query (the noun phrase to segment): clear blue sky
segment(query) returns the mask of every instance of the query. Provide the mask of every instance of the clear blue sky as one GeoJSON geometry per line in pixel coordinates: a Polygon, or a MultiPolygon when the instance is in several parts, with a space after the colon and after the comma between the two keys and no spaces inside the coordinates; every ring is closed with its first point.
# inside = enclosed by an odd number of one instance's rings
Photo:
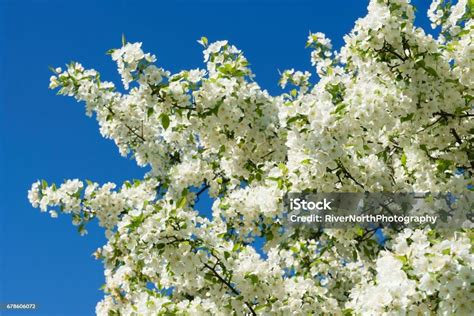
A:
{"type": "MultiPolygon", "coordinates": [[[[191,1],[135,1],[108,1],[18,0],[0,0],[0,279],[0,303],[37,303],[40,308],[34,312],[12,312],[0,311],[0,315],[93,315],[96,302],[104,296],[98,289],[103,283],[102,264],[91,256],[92,252],[105,242],[102,230],[92,225],[86,237],[80,237],[68,216],[61,216],[55,220],[31,207],[27,199],[27,192],[32,182],[40,178],[59,183],[68,178],[90,179],[99,182],[113,181],[119,183],[128,179],[142,177],[144,170],[137,167],[134,162],[120,157],[114,143],[100,137],[96,121],[84,116],[84,106],[70,98],[57,96],[47,88],[50,75],[49,66],[61,66],[73,59],[79,61],[85,66],[97,69],[105,80],[119,81],[114,63],[104,54],[108,49],[120,46],[122,33],[131,41],[141,41],[145,50],[156,54],[159,65],[172,71],[203,67],[201,46],[195,42],[204,34],[211,41],[226,39],[244,51],[261,86],[275,94],[280,93],[277,83],[279,78],[278,71],[290,68],[310,71],[309,51],[303,48],[309,31],[323,31],[330,37],[337,48],[342,45],[342,36],[351,29],[355,20],[366,13],[367,1],[263,0],[191,1]]],[[[428,25],[426,17],[427,1],[419,0],[414,3],[426,2],[420,7],[418,21],[423,25],[428,25]]],[[[208,199],[200,206],[206,208],[211,203],[208,199]]]]}

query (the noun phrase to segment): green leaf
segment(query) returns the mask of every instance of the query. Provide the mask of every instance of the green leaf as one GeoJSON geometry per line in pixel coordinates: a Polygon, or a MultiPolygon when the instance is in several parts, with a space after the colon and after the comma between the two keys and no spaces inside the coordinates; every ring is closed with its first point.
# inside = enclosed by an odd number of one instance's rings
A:
{"type": "Polygon", "coordinates": [[[213,274],[207,273],[204,276],[204,278],[205,280],[210,282],[211,283],[216,283],[216,280],[213,274]]]}
{"type": "Polygon", "coordinates": [[[270,241],[274,239],[274,237],[273,232],[269,230],[267,233],[266,238],[267,241],[270,241]]]}
{"type": "Polygon", "coordinates": [[[254,308],[255,312],[260,312],[265,310],[268,306],[266,305],[260,305],[254,308]]]}
{"type": "Polygon", "coordinates": [[[402,123],[406,121],[412,121],[413,117],[414,117],[414,113],[411,113],[405,116],[400,118],[400,120],[402,123]]]}
{"type": "Polygon", "coordinates": [[[406,256],[399,256],[401,255],[395,257],[404,264],[404,265],[408,263],[408,260],[406,256]]]}
{"type": "Polygon", "coordinates": [[[85,226],[83,223],[79,225],[77,229],[78,232],[82,235],[85,230],[85,226]]]}
{"type": "Polygon", "coordinates": [[[335,109],[333,113],[336,114],[343,114],[344,109],[348,106],[347,105],[343,103],[342,103],[338,105],[335,109]]]}
{"type": "Polygon", "coordinates": [[[288,172],[288,169],[284,163],[280,162],[278,165],[278,167],[282,172],[285,176],[288,172]]]}
{"type": "Polygon", "coordinates": [[[217,153],[221,154],[225,153],[226,149],[225,145],[221,145],[219,149],[219,152],[217,153]]]}
{"type": "Polygon", "coordinates": [[[278,189],[282,190],[284,185],[284,183],[283,179],[279,178],[278,177],[277,184],[278,189]]]}
{"type": "Polygon", "coordinates": [[[302,160],[300,163],[304,165],[310,165],[311,163],[311,159],[309,158],[302,160]]]}
{"type": "Polygon", "coordinates": [[[233,252],[235,252],[239,250],[240,248],[240,244],[239,243],[235,243],[232,249],[233,252]]]}
{"type": "Polygon", "coordinates": [[[254,286],[255,285],[258,284],[259,280],[257,275],[253,274],[246,274],[244,278],[246,279],[250,279],[250,280],[254,286]]]}
{"type": "Polygon", "coordinates": [[[203,37],[205,36],[201,37],[200,42],[204,47],[207,47],[208,43],[208,41],[207,37],[203,37]]]}
{"type": "Polygon", "coordinates": [[[136,229],[144,220],[145,219],[145,215],[143,214],[141,214],[132,218],[128,227],[132,230],[136,229]]]}
{"type": "Polygon", "coordinates": [[[178,201],[177,206],[177,208],[181,209],[182,208],[186,205],[186,200],[187,202],[186,196],[184,196],[178,201]]]}
{"type": "Polygon", "coordinates": [[[437,71],[432,68],[428,66],[425,66],[424,68],[427,73],[435,77],[439,77],[438,76],[437,71]]]}
{"type": "Polygon", "coordinates": [[[354,310],[350,308],[347,308],[343,310],[343,316],[349,316],[354,315],[354,310]]]}
{"type": "Polygon", "coordinates": [[[170,121],[169,116],[163,113],[159,116],[161,116],[161,121],[162,125],[165,130],[169,127],[170,123],[170,121]]]}
{"type": "Polygon", "coordinates": [[[422,144],[418,147],[421,149],[426,153],[428,153],[428,149],[426,144],[422,144]]]}
{"type": "Polygon", "coordinates": [[[125,46],[126,44],[126,40],[125,35],[126,34],[122,33],[122,46],[125,46]]]}
{"type": "Polygon", "coordinates": [[[219,207],[220,209],[225,210],[229,209],[230,207],[230,205],[228,204],[220,204],[219,207]]]}
{"type": "Polygon", "coordinates": [[[401,163],[403,167],[406,167],[407,157],[405,153],[403,153],[401,157],[401,163]]]}
{"type": "Polygon", "coordinates": [[[298,120],[300,118],[297,116],[293,117],[292,117],[287,120],[287,125],[288,125],[298,120]]]}
{"type": "Polygon", "coordinates": [[[437,161],[436,159],[437,169],[440,173],[444,173],[446,171],[452,167],[450,166],[454,163],[452,161],[443,159],[438,159],[437,161]]]}
{"type": "Polygon", "coordinates": [[[149,117],[154,113],[154,109],[155,108],[152,107],[148,108],[147,113],[147,117],[149,117]]]}

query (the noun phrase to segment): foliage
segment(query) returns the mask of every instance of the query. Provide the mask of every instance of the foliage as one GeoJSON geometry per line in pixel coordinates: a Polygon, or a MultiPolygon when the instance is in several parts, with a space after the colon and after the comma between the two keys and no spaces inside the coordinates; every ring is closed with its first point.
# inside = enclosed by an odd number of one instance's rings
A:
{"type": "Polygon", "coordinates": [[[117,190],[116,185],[70,180],[58,187],[42,182],[35,183],[29,193],[30,203],[44,211],[52,208],[72,215],[73,222],[84,235],[88,221],[97,218],[106,231],[108,243],[95,253],[105,263],[105,298],[96,306],[99,315],[252,314],[279,315],[308,314],[468,314],[472,309],[472,229],[462,229],[448,236],[433,230],[384,231],[388,241],[383,247],[361,229],[307,232],[281,226],[282,198],[286,192],[310,190],[321,192],[345,191],[350,192],[449,192],[460,195],[471,187],[474,164],[473,84],[474,80],[472,1],[460,1],[454,5],[435,0],[428,12],[434,27],[440,27],[440,35],[435,38],[414,25],[414,8],[405,0],[372,0],[369,5],[367,16],[358,20],[339,51],[333,51],[330,41],[321,33],[310,34],[307,43],[319,79],[313,85],[310,73],[291,70],[283,72],[280,84],[295,87],[279,96],[271,96],[256,83],[248,62],[240,50],[225,41],[210,43],[203,37],[205,69],[194,69],[173,74],[155,65],[156,56],[142,52],[141,43],[124,43],[121,48],[109,51],[119,70],[126,93],[117,92],[113,83],[102,81],[96,70],[86,70],[78,63],[70,63],[65,70],[56,68],[49,87],[86,103],[86,114],[97,116],[102,136],[114,140],[122,156],[133,156],[139,166],[149,166],[150,171],[139,181],[125,183],[117,190]],[[198,197],[205,189],[214,200],[211,220],[201,216],[193,207],[198,197]],[[253,246],[257,237],[265,240],[263,257],[253,246]]]}

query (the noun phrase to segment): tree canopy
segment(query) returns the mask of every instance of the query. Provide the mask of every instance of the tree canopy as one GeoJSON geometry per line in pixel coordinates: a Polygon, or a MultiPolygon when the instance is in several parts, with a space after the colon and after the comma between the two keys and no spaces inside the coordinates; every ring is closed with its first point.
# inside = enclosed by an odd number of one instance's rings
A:
{"type": "Polygon", "coordinates": [[[138,165],[149,168],[142,180],[121,184],[85,182],[74,179],[57,186],[41,181],[34,183],[28,195],[32,205],[56,217],[60,213],[70,214],[80,233],[85,235],[88,222],[95,219],[105,228],[108,242],[94,254],[105,263],[105,298],[95,308],[98,315],[196,315],[385,314],[468,314],[472,309],[473,258],[472,251],[472,226],[467,225],[449,233],[432,229],[382,230],[387,241],[383,246],[369,229],[327,229],[308,231],[282,225],[283,198],[287,192],[445,192],[460,196],[473,188],[474,154],[473,98],[474,94],[473,1],[460,0],[455,4],[434,0],[428,14],[439,35],[435,37],[414,25],[415,9],[407,0],[371,0],[367,16],[357,20],[340,51],[334,51],[330,40],[321,33],[310,33],[307,42],[315,72],[283,71],[280,82],[285,91],[277,97],[260,88],[242,52],[226,41],[210,42],[203,36],[205,68],[188,70],[173,74],[158,65],[155,55],[143,52],[141,43],[123,42],[122,47],[108,52],[117,64],[124,90],[118,92],[114,83],[103,81],[98,72],[73,61],[65,69],[55,68],[49,87],[85,103],[87,115],[96,117],[103,136],[115,142],[122,156],[133,157],[138,165]],[[208,219],[193,208],[197,198],[206,190],[213,199],[212,218],[208,219]],[[263,251],[256,250],[255,239],[264,239],[263,251]]]}

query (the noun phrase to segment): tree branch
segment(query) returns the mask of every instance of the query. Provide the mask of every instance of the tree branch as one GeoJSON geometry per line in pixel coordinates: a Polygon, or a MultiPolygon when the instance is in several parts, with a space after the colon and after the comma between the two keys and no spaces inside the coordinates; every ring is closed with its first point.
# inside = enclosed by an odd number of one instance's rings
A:
{"type": "Polygon", "coordinates": [[[365,187],[354,178],[348,171],[344,166],[340,160],[338,160],[337,163],[340,168],[340,169],[346,177],[352,180],[352,181],[363,189],[365,190],[365,187]]]}
{"type": "MultiPolygon", "coordinates": [[[[206,263],[204,263],[204,266],[210,270],[213,274],[216,277],[234,293],[234,294],[239,296],[240,294],[240,292],[238,291],[226,280],[216,271],[214,267],[212,267],[206,263]]],[[[245,304],[249,309],[252,315],[257,315],[251,304],[246,301],[244,301],[245,304]]]]}

